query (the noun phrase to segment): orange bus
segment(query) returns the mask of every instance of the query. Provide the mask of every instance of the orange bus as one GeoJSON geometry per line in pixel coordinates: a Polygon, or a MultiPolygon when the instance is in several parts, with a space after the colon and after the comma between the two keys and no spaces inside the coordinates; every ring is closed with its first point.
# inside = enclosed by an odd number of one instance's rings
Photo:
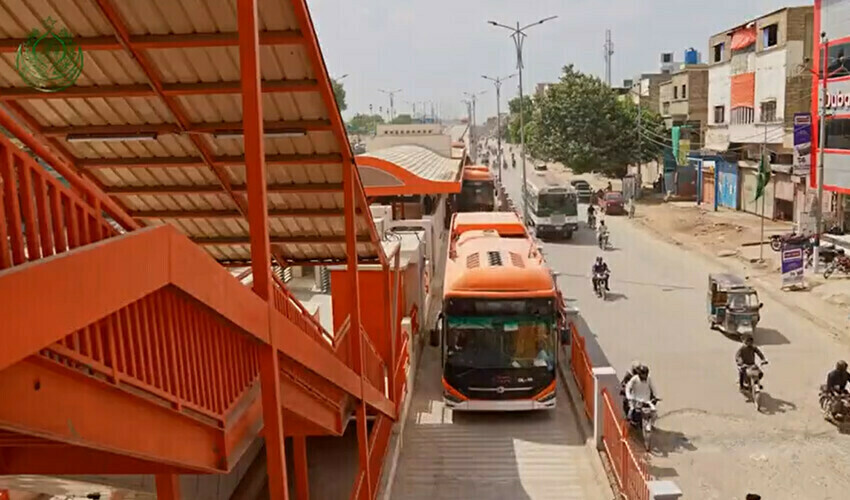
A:
{"type": "Polygon", "coordinates": [[[544,262],[542,255],[517,214],[513,212],[472,212],[454,214],[445,272],[442,311],[430,342],[441,346],[443,398],[448,407],[459,410],[505,411],[555,408],[556,402],[557,347],[563,324],[563,302],[553,274],[544,262]]]}
{"type": "Polygon", "coordinates": [[[457,196],[457,211],[462,212],[471,212],[492,211],[495,207],[495,189],[494,178],[489,168],[485,166],[466,166],[463,171],[461,191],[457,196]]]}

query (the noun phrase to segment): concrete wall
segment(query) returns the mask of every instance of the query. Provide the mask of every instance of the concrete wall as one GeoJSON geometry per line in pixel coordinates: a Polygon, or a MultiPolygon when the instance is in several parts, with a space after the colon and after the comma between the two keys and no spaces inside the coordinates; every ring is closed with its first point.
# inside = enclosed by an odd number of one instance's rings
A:
{"type": "Polygon", "coordinates": [[[370,152],[394,146],[405,145],[416,145],[424,147],[436,153],[446,157],[451,157],[451,137],[448,135],[378,135],[367,142],[367,152],[370,152]]]}
{"type": "Polygon", "coordinates": [[[438,135],[442,134],[443,127],[439,124],[378,124],[376,131],[376,136],[391,135],[438,135]]]}
{"type": "Polygon", "coordinates": [[[707,129],[705,140],[705,146],[710,149],[722,151],[728,147],[729,137],[728,125],[730,117],[730,76],[731,66],[727,63],[711,65],[708,71],[708,109],[709,116],[708,121],[709,125],[707,129]],[[721,123],[714,123],[714,106],[725,106],[725,121],[721,123]]]}

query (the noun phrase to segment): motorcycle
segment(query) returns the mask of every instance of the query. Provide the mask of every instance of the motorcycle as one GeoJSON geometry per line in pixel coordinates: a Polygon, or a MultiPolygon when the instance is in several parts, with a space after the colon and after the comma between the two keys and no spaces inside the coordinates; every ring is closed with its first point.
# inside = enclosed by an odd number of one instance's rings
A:
{"type": "Polygon", "coordinates": [[[588,216],[587,223],[589,228],[594,229],[596,228],[596,219],[595,214],[591,213],[588,216]]]}
{"type": "Polygon", "coordinates": [[[609,273],[605,272],[606,273],[595,273],[593,279],[593,284],[596,295],[604,301],[607,300],[607,289],[605,283],[609,276],[609,273]]]}
{"type": "Polygon", "coordinates": [[[652,401],[634,401],[633,408],[630,417],[630,424],[635,428],[640,430],[642,435],[644,445],[647,452],[651,450],[651,440],[654,424],[657,418],[657,413],[656,404],[661,399],[655,399],[652,401]]]}
{"type": "Polygon", "coordinates": [[[833,423],[838,424],[850,422],[850,393],[845,393],[836,395],[827,390],[826,385],[821,385],[819,393],[819,403],[824,414],[825,419],[833,423]]]}
{"type": "Polygon", "coordinates": [[[607,250],[609,246],[609,234],[607,231],[600,233],[598,237],[599,248],[603,250],[607,250]]]}
{"type": "Polygon", "coordinates": [[[827,279],[833,274],[837,271],[841,272],[845,274],[850,274],[850,258],[842,253],[836,256],[827,266],[823,273],[824,279],[827,279]]]}
{"type": "Polygon", "coordinates": [[[772,235],[770,238],[770,246],[773,251],[779,252],[785,244],[804,245],[810,242],[812,238],[811,236],[797,233],[793,231],[789,233],[778,235],[772,235]]]}
{"type": "MultiPolygon", "coordinates": [[[[822,264],[828,265],[834,261],[837,256],[844,255],[845,250],[841,248],[838,248],[834,245],[822,245],[819,249],[819,262],[822,264]]],[[[808,245],[804,248],[806,263],[806,267],[809,268],[813,266],[814,252],[814,242],[812,245],[808,245]]]]}
{"type": "Polygon", "coordinates": [[[743,386],[741,389],[742,392],[750,396],[755,406],[757,411],[761,411],[761,398],[763,387],[760,381],[763,373],[761,367],[767,364],[767,361],[762,361],[757,364],[747,365],[743,367],[744,373],[743,386]]]}

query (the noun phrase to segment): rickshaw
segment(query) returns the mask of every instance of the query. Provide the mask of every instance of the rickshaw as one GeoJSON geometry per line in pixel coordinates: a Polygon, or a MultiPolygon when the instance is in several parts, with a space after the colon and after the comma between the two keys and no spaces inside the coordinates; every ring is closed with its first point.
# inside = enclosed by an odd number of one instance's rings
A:
{"type": "Polygon", "coordinates": [[[712,329],[716,328],[728,334],[735,334],[742,337],[754,334],[757,325],[760,319],[760,310],[763,305],[759,300],[757,293],[744,279],[732,274],[709,274],[708,305],[708,320],[712,329]]]}

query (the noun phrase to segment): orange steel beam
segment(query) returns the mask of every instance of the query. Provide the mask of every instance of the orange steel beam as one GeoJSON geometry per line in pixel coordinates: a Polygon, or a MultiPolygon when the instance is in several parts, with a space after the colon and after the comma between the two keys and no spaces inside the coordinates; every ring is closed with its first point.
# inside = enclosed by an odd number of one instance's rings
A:
{"type": "MultiPolygon", "coordinates": [[[[158,97],[160,93],[149,85],[135,83],[126,85],[76,86],[70,87],[59,93],[44,93],[28,87],[0,87],[0,101],[21,100],[37,100],[79,98],[145,97],[158,97]]],[[[161,84],[161,94],[171,97],[177,96],[198,95],[235,94],[240,92],[240,82],[236,81],[218,82],[179,83],[161,84]]],[[[262,82],[262,88],[264,93],[314,92],[318,90],[316,81],[309,79],[297,80],[267,80],[262,82]]]]}
{"type": "Polygon", "coordinates": [[[157,499],[160,500],[181,500],[180,489],[179,476],[172,474],[158,474],[155,476],[157,499]]]}
{"type": "MultiPolygon", "coordinates": [[[[122,168],[179,167],[202,167],[211,164],[217,167],[228,165],[244,165],[246,160],[244,155],[233,155],[235,156],[182,157],[107,158],[103,159],[81,160],[77,162],[81,168],[91,169],[96,168],[122,168]]],[[[332,153],[330,154],[286,154],[268,155],[265,160],[266,165],[306,165],[339,163],[342,159],[341,155],[332,153]]],[[[197,134],[190,134],[190,137],[197,137],[197,134]]]]}
{"type": "Polygon", "coordinates": [[[40,134],[40,125],[22,109],[18,103],[8,102],[4,105],[15,114],[19,121],[23,121],[31,131],[27,131],[0,106],[0,124],[61,175],[75,188],[99,201],[105,211],[124,228],[129,230],[139,228],[139,224],[130,217],[123,206],[106,195],[95,181],[81,176],[75,163],[70,159],[75,158],[55,140],[48,140],[40,134]],[[62,153],[62,157],[55,155],[46,145],[49,144],[62,153]]]}
{"type": "MultiPolygon", "coordinates": [[[[243,218],[242,214],[237,210],[188,210],[184,211],[180,210],[152,210],[148,211],[131,211],[130,215],[135,218],[150,219],[176,219],[199,218],[224,219],[243,218]]],[[[326,217],[340,217],[344,215],[343,211],[339,209],[268,209],[268,217],[303,217],[307,218],[326,217]]]]}
{"type": "MultiPolygon", "coordinates": [[[[201,33],[157,35],[131,35],[129,44],[136,49],[150,50],[163,49],[186,48],[225,47],[238,46],[238,33],[233,32],[225,33],[201,33]]],[[[75,44],[84,50],[91,51],[119,51],[125,49],[115,36],[95,36],[93,37],[78,37],[73,40],[75,44]]],[[[302,44],[304,40],[299,31],[295,30],[272,30],[259,33],[260,45],[295,45],[302,44]]],[[[19,38],[0,40],[0,53],[15,53],[20,45],[28,40],[19,38]]]]}
{"type": "Polygon", "coordinates": [[[73,445],[86,446],[102,451],[122,454],[203,472],[225,472],[221,431],[215,427],[184,416],[172,410],[119,389],[109,387],[86,375],[64,368],[56,368],[52,361],[28,358],[0,371],[0,425],[7,427],[26,426],[26,430],[45,438],[73,445]]]}
{"type": "MultiPolygon", "coordinates": [[[[275,236],[273,235],[268,238],[272,244],[322,244],[345,243],[348,236],[275,236]]],[[[253,247],[253,241],[249,234],[245,236],[229,236],[207,237],[195,237],[190,239],[195,243],[202,246],[227,245],[244,245],[251,244],[253,247]]],[[[357,241],[361,243],[371,241],[371,237],[364,235],[357,235],[357,241]]]]}
{"type": "Polygon", "coordinates": [[[82,447],[47,441],[45,445],[0,447],[0,475],[23,474],[39,474],[43,475],[64,474],[86,475],[91,474],[128,474],[193,473],[192,469],[181,468],[156,462],[142,460],[116,453],[110,453],[82,447]]]}
{"type": "MultiPolygon", "coordinates": [[[[173,123],[163,123],[161,124],[120,125],[103,125],[60,127],[47,127],[42,129],[43,136],[52,137],[58,137],[63,138],[69,134],[88,135],[108,134],[127,135],[142,133],[173,134],[183,134],[180,125],[173,123]]],[[[313,131],[325,131],[330,130],[330,122],[326,120],[292,120],[288,121],[269,121],[264,123],[265,133],[274,133],[280,131],[298,130],[313,131]]],[[[188,133],[202,133],[213,134],[223,132],[239,132],[243,130],[243,122],[223,122],[191,123],[188,128],[188,133]]]]}
{"type": "Polygon", "coordinates": [[[306,438],[305,436],[293,436],[292,440],[293,450],[293,455],[295,479],[295,492],[297,500],[309,500],[310,496],[309,491],[309,480],[306,438]]]}
{"type": "MultiPolygon", "coordinates": [[[[118,195],[122,194],[145,195],[199,194],[218,193],[222,191],[221,185],[200,184],[202,185],[183,185],[127,186],[107,186],[103,189],[106,193],[118,195]]],[[[268,193],[289,194],[321,194],[342,192],[342,183],[321,184],[304,183],[306,184],[269,184],[267,189],[268,193]]],[[[245,185],[233,185],[233,191],[244,193],[247,189],[245,185]]]]}
{"type": "MultiPolygon", "coordinates": [[[[100,12],[106,19],[111,26],[119,41],[140,67],[157,96],[161,99],[182,129],[186,131],[190,123],[180,103],[166,95],[160,75],[146,54],[139,49],[134,48],[131,43],[129,30],[110,0],[94,0],[100,12]]],[[[231,187],[232,181],[228,172],[222,167],[213,163],[212,154],[208,149],[204,140],[196,135],[189,135],[190,140],[203,159],[205,164],[210,168],[224,189],[241,211],[247,215],[247,208],[242,198],[232,191],[231,187]]]]}
{"type": "MultiPolygon", "coordinates": [[[[266,302],[269,310],[274,311],[271,269],[272,258],[268,222],[268,208],[266,162],[265,158],[261,79],[260,73],[257,0],[237,0],[238,40],[241,81],[246,179],[253,282],[253,291],[266,302]]],[[[271,500],[287,500],[288,489],[284,437],[282,388],[278,347],[273,335],[270,344],[262,347],[259,354],[262,404],[269,493],[271,500]]]]}

